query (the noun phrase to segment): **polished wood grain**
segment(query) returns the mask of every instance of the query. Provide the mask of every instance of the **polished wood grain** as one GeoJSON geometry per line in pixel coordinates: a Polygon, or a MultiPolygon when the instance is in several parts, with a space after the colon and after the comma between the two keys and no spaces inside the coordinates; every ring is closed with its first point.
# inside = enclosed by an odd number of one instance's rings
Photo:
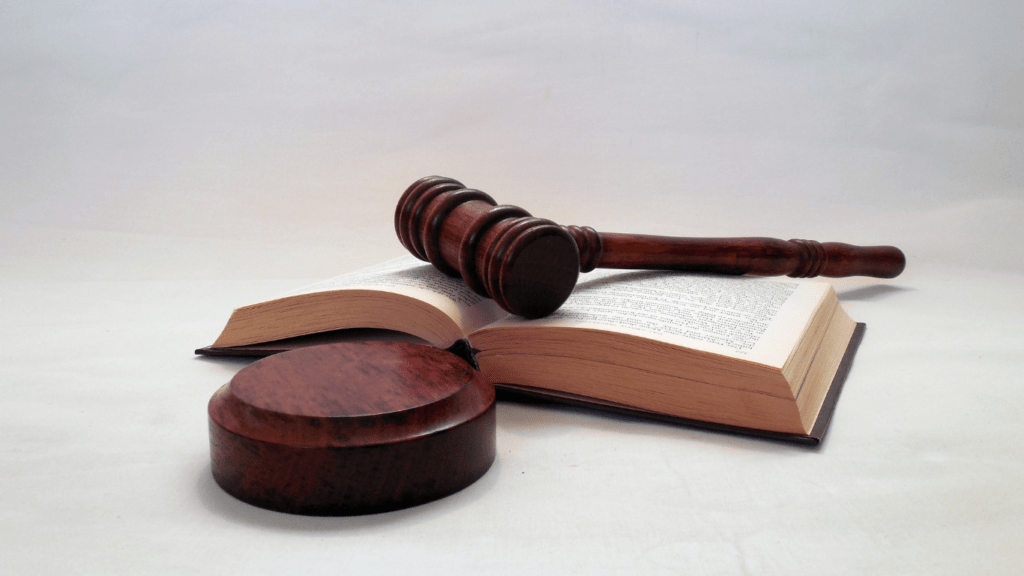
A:
{"type": "Polygon", "coordinates": [[[283,512],[310,515],[353,515],[395,510],[440,498],[466,487],[485,473],[495,458],[495,390],[484,377],[459,356],[427,346],[400,342],[364,342],[313,346],[271,356],[243,369],[210,399],[209,412],[212,469],[215,480],[227,493],[254,505],[283,512]]]}
{"type": "Polygon", "coordinates": [[[494,299],[504,310],[530,319],[546,316],[561,306],[574,288],[580,272],[589,272],[595,268],[656,269],[723,274],[804,277],[825,276],[830,277],[863,276],[894,278],[905,268],[905,255],[894,246],[861,247],[843,243],[765,238],[686,238],[597,232],[591,227],[562,226],[511,205],[498,205],[487,193],[467,188],[455,179],[431,175],[412,184],[399,199],[395,214],[395,229],[401,243],[415,256],[430,263],[448,276],[461,277],[477,294],[494,299]]]}

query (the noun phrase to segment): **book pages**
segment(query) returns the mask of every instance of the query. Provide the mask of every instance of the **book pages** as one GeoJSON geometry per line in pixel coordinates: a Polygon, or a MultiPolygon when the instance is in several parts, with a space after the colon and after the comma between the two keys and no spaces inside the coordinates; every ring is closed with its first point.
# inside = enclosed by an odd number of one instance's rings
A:
{"type": "Polygon", "coordinates": [[[774,367],[781,367],[807,328],[806,323],[830,287],[826,284],[762,278],[721,276],[658,271],[597,270],[584,276],[566,303],[551,316],[531,321],[510,317],[496,322],[492,327],[541,326],[584,328],[631,334],[708,352],[727,355],[774,367]]]}
{"type": "Polygon", "coordinates": [[[349,289],[361,289],[397,293],[421,300],[435,307],[451,318],[468,334],[507,315],[497,304],[476,294],[459,279],[449,277],[438,271],[430,264],[411,256],[404,256],[384,263],[312,284],[281,296],[285,298],[307,294],[349,289]]]}

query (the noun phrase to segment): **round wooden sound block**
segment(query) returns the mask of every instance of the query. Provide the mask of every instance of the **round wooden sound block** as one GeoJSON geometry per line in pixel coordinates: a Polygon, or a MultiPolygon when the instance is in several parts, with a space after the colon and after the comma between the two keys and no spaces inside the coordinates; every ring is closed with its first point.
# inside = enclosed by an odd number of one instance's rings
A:
{"type": "Polygon", "coordinates": [[[353,515],[396,510],[441,498],[467,487],[487,471],[495,458],[495,391],[489,382],[465,361],[452,353],[427,346],[397,342],[361,342],[316,346],[273,355],[245,368],[213,395],[209,404],[212,469],[216,482],[229,494],[256,506],[288,513],[311,515],[353,515]]]}

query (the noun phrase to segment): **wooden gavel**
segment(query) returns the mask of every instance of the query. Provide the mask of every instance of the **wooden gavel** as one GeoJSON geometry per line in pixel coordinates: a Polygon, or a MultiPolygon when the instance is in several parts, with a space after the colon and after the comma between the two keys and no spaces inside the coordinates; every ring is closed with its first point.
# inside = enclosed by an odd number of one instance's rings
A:
{"type": "Polygon", "coordinates": [[[549,220],[537,218],[518,206],[498,205],[488,194],[465,186],[452,178],[429,176],[414,182],[402,195],[395,212],[395,228],[401,242],[415,257],[429,262],[448,276],[461,277],[478,295],[491,298],[506,311],[527,318],[539,318],[554,312],[564,303],[575,286],[579,273],[601,268],[670,270],[738,275],[810,277],[821,275],[829,277],[864,276],[892,278],[903,272],[906,257],[896,246],[861,247],[840,243],[764,238],[684,238],[597,232],[591,227],[561,226],[549,220]]]}

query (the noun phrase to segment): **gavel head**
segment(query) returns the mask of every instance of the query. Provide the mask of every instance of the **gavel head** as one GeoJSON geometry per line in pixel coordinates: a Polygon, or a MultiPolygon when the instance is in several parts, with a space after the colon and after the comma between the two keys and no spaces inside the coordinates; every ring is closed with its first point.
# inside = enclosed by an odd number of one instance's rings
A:
{"type": "Polygon", "coordinates": [[[469,287],[482,296],[491,298],[506,311],[528,318],[544,317],[559,308],[575,286],[581,268],[579,244],[599,245],[598,234],[589,228],[563,227],[548,220],[533,217],[522,208],[508,205],[500,206],[486,193],[466,187],[451,178],[429,176],[414,182],[400,198],[395,214],[395,228],[401,242],[415,257],[429,262],[442,272],[453,277],[461,277],[469,287]]]}

